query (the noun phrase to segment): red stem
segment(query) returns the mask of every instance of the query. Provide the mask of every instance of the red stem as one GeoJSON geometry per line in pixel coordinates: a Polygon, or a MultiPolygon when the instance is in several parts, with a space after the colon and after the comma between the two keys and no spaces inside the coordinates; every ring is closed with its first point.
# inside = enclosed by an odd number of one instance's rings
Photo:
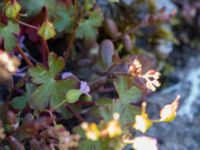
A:
{"type": "Polygon", "coordinates": [[[30,60],[25,54],[23,50],[20,48],[19,44],[17,44],[16,47],[17,50],[25,61],[30,67],[33,67],[34,66],[30,60]]]}
{"type": "Polygon", "coordinates": [[[75,116],[73,117],[76,117],[79,121],[81,123],[86,121],[79,115],[81,114],[76,113],[70,105],[67,105],[66,107],[69,112],[75,116]]]}

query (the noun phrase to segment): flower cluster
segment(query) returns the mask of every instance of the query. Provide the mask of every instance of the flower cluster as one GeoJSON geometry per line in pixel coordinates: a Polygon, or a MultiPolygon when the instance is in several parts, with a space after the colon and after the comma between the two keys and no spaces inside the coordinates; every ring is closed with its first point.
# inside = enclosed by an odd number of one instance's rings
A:
{"type": "Polygon", "coordinates": [[[69,150],[69,149],[78,147],[78,143],[80,138],[80,136],[76,134],[71,134],[61,125],[57,125],[53,127],[50,127],[47,131],[47,135],[54,139],[54,138],[58,140],[58,144],[54,144],[53,147],[58,147],[59,149],[60,150],[69,150]]]}
{"type": "Polygon", "coordinates": [[[87,122],[81,124],[82,129],[86,132],[86,137],[91,140],[95,141],[102,137],[106,137],[113,138],[121,135],[122,134],[122,130],[119,122],[119,115],[120,114],[116,113],[113,115],[113,119],[108,122],[106,126],[102,129],[100,130],[97,125],[96,123],[89,123],[91,124],[85,123],[87,122]]]}
{"type": "Polygon", "coordinates": [[[59,142],[59,149],[62,150],[67,150],[71,148],[78,147],[78,142],[80,138],[80,136],[78,135],[70,135],[70,133],[68,131],[64,130],[65,131],[60,131],[59,134],[58,138],[59,142]]]}
{"type": "Polygon", "coordinates": [[[138,59],[134,59],[134,60],[129,67],[129,72],[132,76],[136,77],[134,76],[140,77],[144,79],[146,83],[146,87],[151,90],[154,91],[155,91],[158,86],[159,88],[161,84],[160,83],[158,80],[159,80],[161,74],[160,73],[156,71],[151,69],[152,70],[149,70],[145,73],[143,74],[142,70],[142,66],[138,59]]]}

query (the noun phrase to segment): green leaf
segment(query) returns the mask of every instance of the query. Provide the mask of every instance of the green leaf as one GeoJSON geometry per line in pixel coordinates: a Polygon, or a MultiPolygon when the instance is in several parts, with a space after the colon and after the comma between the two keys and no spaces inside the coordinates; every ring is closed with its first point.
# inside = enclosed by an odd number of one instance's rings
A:
{"type": "Polygon", "coordinates": [[[32,99],[29,103],[32,108],[38,109],[42,109],[50,105],[50,107],[54,107],[61,103],[65,98],[65,94],[71,89],[75,88],[78,82],[77,79],[73,78],[62,80],[56,80],[56,77],[58,74],[64,67],[64,62],[62,58],[58,57],[53,53],[49,53],[48,61],[49,69],[47,69],[43,66],[39,64],[35,67],[28,70],[29,74],[32,78],[33,83],[37,84],[39,85],[32,95],[32,99]]]}
{"type": "Polygon", "coordinates": [[[92,9],[93,5],[94,7],[95,1],[96,0],[85,0],[84,2],[84,6],[85,10],[89,10],[92,9]]]}
{"type": "Polygon", "coordinates": [[[60,10],[59,8],[57,12],[56,12],[58,16],[54,19],[56,19],[55,23],[55,27],[58,32],[66,31],[67,33],[71,31],[72,31],[72,29],[74,25],[74,7],[70,6],[72,7],[68,7],[62,6],[64,7],[60,7],[60,10]]]}
{"type": "Polygon", "coordinates": [[[54,0],[21,0],[20,2],[23,8],[27,11],[28,15],[32,15],[31,16],[38,14],[41,11],[44,6],[46,6],[47,7],[49,16],[53,16],[55,13],[59,3],[55,3],[57,2],[54,0]]]}
{"type": "Polygon", "coordinates": [[[136,115],[140,113],[140,109],[139,108],[129,104],[123,104],[119,99],[109,100],[109,102],[106,102],[105,99],[99,99],[101,100],[97,100],[97,105],[99,113],[105,120],[106,121],[108,121],[112,119],[114,113],[116,113],[116,112],[120,114],[120,122],[122,125],[126,125],[126,124],[134,121],[136,115]]]}
{"type": "Polygon", "coordinates": [[[114,83],[116,89],[120,99],[124,104],[129,104],[129,103],[138,101],[142,94],[142,91],[134,85],[133,84],[130,78],[125,76],[122,76],[118,78],[114,83]]]}
{"type": "Polygon", "coordinates": [[[99,141],[93,141],[86,139],[82,140],[81,140],[79,144],[78,150],[104,150],[102,147],[101,142],[99,141]]]}
{"type": "Polygon", "coordinates": [[[89,14],[89,18],[87,19],[82,19],[79,24],[79,26],[76,33],[76,37],[79,38],[85,38],[87,40],[95,39],[96,37],[97,32],[97,28],[101,26],[103,20],[103,16],[101,11],[102,10],[99,9],[95,10],[89,14]]]}
{"type": "Polygon", "coordinates": [[[4,49],[9,52],[13,50],[16,45],[16,41],[17,42],[15,35],[14,37],[14,34],[19,34],[20,30],[19,25],[16,23],[11,22],[13,21],[9,21],[7,25],[4,25],[0,23],[0,41],[3,40],[4,42],[4,49]]]}
{"type": "Polygon", "coordinates": [[[15,97],[11,103],[12,107],[15,109],[23,110],[26,106],[28,101],[30,100],[31,93],[34,91],[35,87],[33,84],[29,83],[27,83],[26,86],[26,93],[23,95],[19,97],[15,97]]]}
{"type": "Polygon", "coordinates": [[[70,103],[74,103],[78,100],[82,93],[79,89],[74,89],[70,90],[67,92],[65,97],[67,102],[70,103]]]}
{"type": "Polygon", "coordinates": [[[27,104],[28,98],[26,94],[25,95],[18,97],[14,98],[12,102],[11,103],[12,107],[15,109],[23,110],[26,106],[27,104]]]}

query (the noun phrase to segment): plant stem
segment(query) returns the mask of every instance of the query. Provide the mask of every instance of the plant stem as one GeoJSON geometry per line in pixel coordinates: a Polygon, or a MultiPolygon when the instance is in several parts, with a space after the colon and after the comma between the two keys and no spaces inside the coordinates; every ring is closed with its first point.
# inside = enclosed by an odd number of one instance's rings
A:
{"type": "Polygon", "coordinates": [[[64,53],[64,61],[66,62],[69,57],[71,54],[71,50],[75,39],[76,29],[77,28],[74,28],[70,36],[68,43],[67,48],[64,53]]]}
{"type": "Polygon", "coordinates": [[[85,122],[85,120],[79,115],[81,114],[76,113],[70,105],[67,105],[66,107],[70,113],[71,113],[78,119],[80,123],[85,122]]]}
{"type": "Polygon", "coordinates": [[[74,1],[75,9],[75,17],[74,15],[75,19],[75,22],[74,27],[70,35],[70,37],[68,41],[67,47],[64,53],[64,61],[66,62],[69,57],[71,54],[71,50],[75,39],[76,33],[76,31],[78,27],[79,23],[78,24],[79,20],[78,7],[78,1],[76,0],[74,1]]]}
{"type": "Polygon", "coordinates": [[[45,66],[48,67],[48,56],[50,51],[47,43],[46,40],[45,40],[42,38],[40,38],[42,46],[41,52],[42,56],[42,61],[45,66]]]}
{"type": "Polygon", "coordinates": [[[17,42],[16,47],[17,50],[25,61],[30,67],[34,67],[33,63],[31,62],[29,58],[28,58],[24,52],[20,47],[18,43],[17,42]]]}
{"type": "Polygon", "coordinates": [[[65,103],[67,102],[67,99],[64,100],[58,104],[54,107],[53,106],[52,110],[56,110],[57,109],[65,103]]]}
{"type": "Polygon", "coordinates": [[[47,41],[42,38],[41,37],[42,44],[43,44],[46,55],[47,56],[48,56],[50,51],[48,46],[47,41]]]}
{"type": "MultiPolygon", "coordinates": [[[[70,105],[67,105],[66,107],[68,111],[74,115],[74,117],[75,117],[80,121],[78,122],[82,122],[80,123],[84,122],[84,119],[79,115],[81,114],[76,113],[70,105]]],[[[63,101],[51,109],[51,111],[52,111],[57,109],[65,103],[67,102],[67,99],[63,101]]]]}
{"type": "Polygon", "coordinates": [[[14,20],[16,21],[21,25],[31,28],[37,30],[39,29],[37,26],[31,25],[16,19],[14,20]]]}

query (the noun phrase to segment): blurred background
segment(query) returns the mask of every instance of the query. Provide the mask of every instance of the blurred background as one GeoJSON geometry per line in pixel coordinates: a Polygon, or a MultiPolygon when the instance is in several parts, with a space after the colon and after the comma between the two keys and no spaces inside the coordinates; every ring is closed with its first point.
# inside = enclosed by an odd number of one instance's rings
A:
{"type": "Polygon", "coordinates": [[[135,41],[134,46],[135,52],[140,53],[144,52],[155,55],[157,62],[157,69],[161,71],[164,76],[162,80],[162,88],[160,89],[148,99],[150,104],[148,108],[151,115],[151,117],[156,117],[161,107],[170,102],[179,94],[181,97],[178,113],[176,120],[168,124],[161,123],[154,126],[149,130],[147,134],[158,139],[159,149],[164,150],[199,150],[200,144],[199,140],[200,136],[200,68],[200,4],[200,0],[121,0],[122,3],[115,5],[110,5],[107,0],[96,0],[101,5],[108,17],[112,18],[118,26],[119,28],[123,28],[124,24],[131,24],[139,20],[143,20],[148,13],[161,12],[165,14],[169,14],[175,11],[177,12],[168,22],[162,23],[164,22],[145,28],[140,28],[140,32],[135,32],[135,41]]]}

